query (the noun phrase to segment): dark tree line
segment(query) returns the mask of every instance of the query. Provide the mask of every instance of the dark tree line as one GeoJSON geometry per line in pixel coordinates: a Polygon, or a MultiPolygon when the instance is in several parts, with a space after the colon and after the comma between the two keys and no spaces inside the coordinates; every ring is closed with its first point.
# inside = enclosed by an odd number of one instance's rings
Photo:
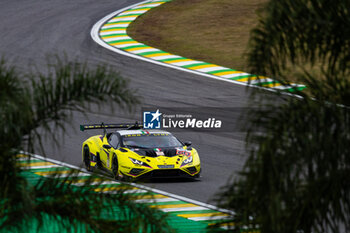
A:
{"type": "Polygon", "coordinates": [[[272,98],[282,100],[278,106],[269,100],[250,113],[251,118],[248,128],[247,145],[250,152],[243,170],[225,189],[221,194],[220,203],[222,207],[233,209],[238,213],[230,221],[232,232],[239,232],[247,228],[258,228],[261,233],[330,232],[347,232],[350,228],[350,114],[349,110],[350,102],[350,0],[270,0],[261,13],[258,26],[252,31],[248,59],[249,66],[252,73],[277,79],[287,86],[291,80],[307,85],[306,91],[295,93],[303,98],[294,98],[278,93],[272,98]]]}

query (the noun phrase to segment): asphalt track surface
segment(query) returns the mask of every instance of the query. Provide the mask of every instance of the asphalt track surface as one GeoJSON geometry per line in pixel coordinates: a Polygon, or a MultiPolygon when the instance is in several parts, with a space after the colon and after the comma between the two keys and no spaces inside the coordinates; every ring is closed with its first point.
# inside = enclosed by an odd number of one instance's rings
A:
{"type": "MultiPolygon", "coordinates": [[[[70,59],[74,58],[94,64],[106,63],[112,66],[124,76],[130,80],[130,87],[136,89],[138,94],[142,97],[142,105],[138,106],[132,114],[116,107],[113,113],[107,105],[95,106],[85,116],[80,113],[73,113],[72,121],[73,127],[68,127],[65,133],[58,131],[50,132],[60,137],[60,143],[57,147],[51,139],[45,140],[45,156],[75,165],[81,165],[81,143],[90,136],[101,132],[79,132],[80,123],[121,122],[130,122],[141,118],[141,106],[151,107],[156,109],[160,107],[226,107],[241,109],[248,106],[249,93],[245,87],[224,82],[156,65],[114,53],[96,44],[90,37],[90,31],[93,25],[107,14],[138,2],[134,0],[48,0],[1,0],[0,5],[0,54],[20,69],[27,70],[31,64],[36,64],[39,69],[44,69],[48,55],[65,54],[70,59]]],[[[176,136],[185,141],[192,141],[194,146],[199,152],[201,159],[203,171],[201,180],[194,182],[179,180],[150,182],[145,185],[200,201],[215,204],[214,199],[222,186],[226,184],[229,178],[242,168],[246,154],[244,140],[245,134],[241,132],[206,133],[188,132],[184,133],[176,132],[176,136]]],[[[43,154],[42,150],[36,153],[43,154]]],[[[245,124],[241,122],[236,125],[245,124]]]]}

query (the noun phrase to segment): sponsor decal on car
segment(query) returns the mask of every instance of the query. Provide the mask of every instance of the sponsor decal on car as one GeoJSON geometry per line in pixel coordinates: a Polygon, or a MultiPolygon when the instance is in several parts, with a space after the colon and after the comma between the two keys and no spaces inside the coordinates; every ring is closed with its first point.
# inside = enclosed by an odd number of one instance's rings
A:
{"type": "Polygon", "coordinates": [[[177,155],[180,155],[191,156],[191,152],[184,149],[177,149],[176,152],[177,155]]]}
{"type": "Polygon", "coordinates": [[[157,156],[164,156],[164,152],[160,150],[162,149],[158,148],[155,148],[154,150],[157,156]]]}
{"type": "Polygon", "coordinates": [[[158,168],[163,169],[175,168],[174,167],[174,165],[158,165],[158,168]]]}

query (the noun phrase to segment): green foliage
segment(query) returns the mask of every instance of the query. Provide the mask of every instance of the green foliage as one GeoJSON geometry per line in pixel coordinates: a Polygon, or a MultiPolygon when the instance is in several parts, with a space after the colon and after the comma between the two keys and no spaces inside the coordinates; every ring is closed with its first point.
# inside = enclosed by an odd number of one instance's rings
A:
{"type": "Polygon", "coordinates": [[[349,109],[330,104],[309,99],[292,99],[278,108],[270,106],[254,111],[254,117],[250,127],[248,138],[251,151],[243,171],[237,179],[222,192],[221,206],[237,211],[237,215],[233,221],[241,223],[239,227],[259,224],[261,232],[296,232],[300,230],[307,232],[341,232],[342,227],[349,228],[350,212],[350,182],[348,178],[350,174],[350,150],[348,145],[350,138],[350,113],[349,109]],[[256,129],[262,129],[267,133],[257,132],[256,129]]]}
{"type": "Polygon", "coordinates": [[[234,232],[240,232],[247,228],[258,228],[261,233],[330,232],[344,232],[350,228],[350,161],[349,152],[350,130],[350,79],[350,58],[349,54],[350,36],[350,1],[308,0],[271,0],[264,11],[259,24],[252,32],[251,47],[248,58],[252,73],[273,77],[283,82],[288,80],[291,74],[296,75],[299,80],[309,88],[307,92],[298,92],[300,98],[277,94],[250,112],[250,122],[248,126],[247,147],[250,152],[242,172],[225,187],[219,199],[222,207],[232,209],[238,214],[227,222],[236,224],[230,229],[234,232]]]}
{"type": "MultiPolygon", "coordinates": [[[[34,143],[40,143],[42,135],[38,132],[38,127],[47,132],[54,127],[64,130],[64,124],[69,122],[72,111],[82,111],[89,108],[91,103],[98,105],[102,102],[109,103],[112,108],[115,102],[121,107],[127,107],[139,102],[135,95],[135,91],[129,89],[127,81],[114,71],[103,66],[92,68],[85,64],[63,61],[57,58],[53,64],[48,66],[47,72],[43,73],[37,71],[24,75],[19,74],[14,67],[7,65],[3,59],[0,63],[0,199],[0,232],[26,232],[32,230],[35,225],[38,232],[64,231],[71,232],[169,232],[170,230],[166,222],[165,215],[145,205],[137,204],[132,201],[132,196],[121,191],[114,195],[93,192],[89,186],[93,179],[89,179],[83,187],[72,185],[74,174],[64,179],[53,179],[41,178],[36,184],[31,184],[22,176],[23,172],[16,164],[15,155],[25,147],[29,150],[33,148],[34,143]],[[52,224],[56,224],[54,229],[52,224]]],[[[56,140],[55,135],[47,134],[56,140]]]]}
{"type": "Polygon", "coordinates": [[[252,73],[264,75],[271,75],[277,77],[284,72],[288,64],[295,66],[299,65],[303,66],[307,63],[313,66],[320,61],[320,66],[331,71],[343,71],[348,69],[350,60],[348,53],[350,45],[349,34],[350,36],[350,20],[349,15],[350,1],[346,0],[284,0],[280,1],[276,0],[271,0],[266,7],[259,24],[252,32],[251,41],[251,47],[248,58],[252,73]]]}
{"type": "Polygon", "coordinates": [[[138,204],[132,201],[132,195],[125,193],[128,187],[127,185],[121,186],[117,193],[112,195],[99,193],[93,190],[97,186],[90,186],[90,182],[97,181],[93,177],[85,181],[84,186],[76,186],[71,184],[79,179],[73,175],[78,171],[72,171],[69,178],[59,179],[54,174],[51,179],[44,178],[38,180],[38,182],[31,186],[19,186],[25,189],[26,193],[20,192],[16,194],[25,194],[21,197],[8,199],[9,206],[1,223],[1,228],[7,231],[14,232],[23,232],[23,228],[30,232],[54,232],[58,231],[75,232],[171,232],[166,221],[165,214],[151,208],[146,205],[138,204]]]}

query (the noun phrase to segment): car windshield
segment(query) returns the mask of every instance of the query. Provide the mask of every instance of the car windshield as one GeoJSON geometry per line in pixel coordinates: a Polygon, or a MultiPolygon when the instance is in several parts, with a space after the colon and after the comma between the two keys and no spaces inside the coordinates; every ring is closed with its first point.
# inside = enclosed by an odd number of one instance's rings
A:
{"type": "Polygon", "coordinates": [[[122,136],[124,145],[128,147],[147,148],[168,147],[181,147],[182,143],[176,138],[170,134],[150,134],[144,135],[138,134],[136,135],[126,135],[122,136]]]}

